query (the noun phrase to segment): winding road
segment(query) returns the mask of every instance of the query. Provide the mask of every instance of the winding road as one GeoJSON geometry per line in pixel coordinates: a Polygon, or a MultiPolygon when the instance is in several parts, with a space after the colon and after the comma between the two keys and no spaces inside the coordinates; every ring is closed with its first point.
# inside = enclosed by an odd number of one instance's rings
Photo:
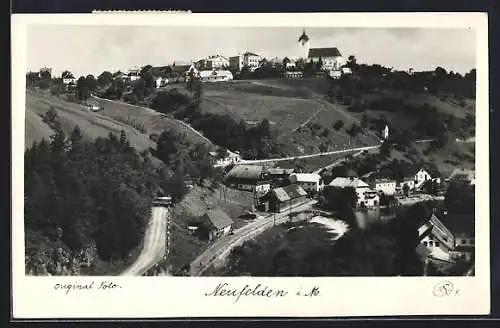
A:
{"type": "Polygon", "coordinates": [[[165,207],[152,207],[151,214],[151,219],[145,232],[143,249],[135,262],[122,273],[121,276],[139,276],[143,275],[165,256],[166,250],[167,220],[169,220],[169,209],[165,207]]]}
{"type": "Polygon", "coordinates": [[[256,236],[265,230],[273,226],[273,224],[280,224],[286,222],[290,213],[298,213],[311,208],[316,202],[316,200],[309,200],[307,202],[293,206],[281,213],[271,214],[264,217],[260,217],[240,228],[236,230],[234,230],[232,235],[227,235],[223,236],[194,260],[190,266],[190,272],[191,276],[200,276],[211,266],[215,263],[224,259],[236,245],[240,245],[245,241],[250,239],[256,236]]]}

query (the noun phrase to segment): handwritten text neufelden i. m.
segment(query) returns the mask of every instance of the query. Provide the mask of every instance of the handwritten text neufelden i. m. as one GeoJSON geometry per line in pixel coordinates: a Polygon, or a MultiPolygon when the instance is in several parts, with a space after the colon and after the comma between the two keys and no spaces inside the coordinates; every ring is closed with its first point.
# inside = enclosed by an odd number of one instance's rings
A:
{"type": "MultiPolygon", "coordinates": [[[[247,284],[241,288],[235,288],[230,286],[226,283],[219,283],[212,291],[205,293],[205,296],[226,296],[233,297],[235,303],[239,301],[242,296],[246,297],[251,296],[263,297],[268,298],[281,298],[286,297],[290,293],[284,289],[274,289],[263,285],[259,283],[254,286],[251,286],[247,284]]],[[[307,292],[303,292],[299,291],[294,295],[298,296],[319,296],[319,287],[315,287],[307,292]]]]}

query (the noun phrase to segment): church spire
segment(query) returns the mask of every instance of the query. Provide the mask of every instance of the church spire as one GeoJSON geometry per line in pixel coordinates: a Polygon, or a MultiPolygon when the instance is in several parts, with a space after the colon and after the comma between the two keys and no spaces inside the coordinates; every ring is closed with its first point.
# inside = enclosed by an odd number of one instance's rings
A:
{"type": "Polygon", "coordinates": [[[299,37],[298,42],[299,42],[303,45],[309,41],[309,37],[307,35],[305,31],[305,29],[304,27],[302,35],[299,37]]]}

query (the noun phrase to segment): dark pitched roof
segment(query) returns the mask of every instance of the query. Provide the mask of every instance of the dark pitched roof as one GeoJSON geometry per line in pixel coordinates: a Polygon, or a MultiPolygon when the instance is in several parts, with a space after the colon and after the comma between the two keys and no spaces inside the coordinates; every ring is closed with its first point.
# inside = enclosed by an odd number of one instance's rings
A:
{"type": "Polygon", "coordinates": [[[310,58],[315,57],[337,57],[341,56],[341,54],[339,50],[335,47],[331,48],[313,48],[309,49],[308,57],[310,58]]]}
{"type": "Polygon", "coordinates": [[[262,176],[263,170],[263,166],[255,165],[236,165],[227,175],[228,178],[250,179],[251,180],[260,180],[262,176]]]}
{"type": "Polygon", "coordinates": [[[244,55],[247,56],[260,56],[256,54],[251,52],[245,52],[244,55]]]}
{"type": "Polygon", "coordinates": [[[222,229],[232,224],[233,220],[223,211],[219,209],[211,209],[206,213],[201,217],[203,217],[207,218],[214,228],[218,229],[222,229]]]}
{"type": "Polygon", "coordinates": [[[473,214],[457,214],[449,213],[440,218],[441,221],[455,236],[465,234],[470,236],[474,236],[475,232],[475,218],[473,214]]]}
{"type": "Polygon", "coordinates": [[[284,187],[276,188],[272,190],[272,194],[281,202],[301,197],[307,195],[307,193],[304,189],[297,185],[292,184],[284,187]]]}
{"type": "Polygon", "coordinates": [[[176,66],[171,66],[172,71],[175,72],[182,73],[186,72],[190,69],[191,65],[174,65],[176,66]]]}
{"type": "Polygon", "coordinates": [[[295,170],[292,168],[288,169],[282,168],[269,168],[268,170],[267,168],[267,173],[271,174],[272,175],[289,175],[293,173],[294,173],[295,170]]]}

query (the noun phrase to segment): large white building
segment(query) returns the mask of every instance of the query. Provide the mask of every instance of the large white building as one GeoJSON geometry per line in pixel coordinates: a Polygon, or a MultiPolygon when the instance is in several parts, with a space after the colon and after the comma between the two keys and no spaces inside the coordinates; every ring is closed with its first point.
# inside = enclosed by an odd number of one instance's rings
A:
{"type": "Polygon", "coordinates": [[[229,67],[233,70],[237,71],[241,71],[243,67],[247,67],[252,71],[259,67],[259,64],[262,59],[262,57],[261,56],[254,53],[249,52],[245,52],[245,53],[230,57],[229,60],[229,67]]]}
{"type": "Polygon", "coordinates": [[[322,69],[329,72],[332,71],[340,71],[342,66],[344,66],[347,62],[346,58],[341,55],[340,51],[337,48],[333,47],[331,48],[310,48],[308,52],[308,59],[314,63],[322,62],[322,69]]]}
{"type": "Polygon", "coordinates": [[[316,193],[323,189],[324,186],[323,181],[320,175],[315,173],[292,173],[289,178],[292,184],[296,184],[303,188],[303,189],[309,193],[316,193]]]}
{"type": "Polygon", "coordinates": [[[328,186],[340,188],[353,187],[357,195],[357,206],[374,207],[379,206],[379,196],[376,191],[371,188],[367,183],[363,181],[358,178],[352,177],[338,177],[330,182],[328,186]]]}
{"type": "Polygon", "coordinates": [[[215,55],[209,56],[197,62],[201,70],[215,70],[226,69],[229,67],[230,63],[229,59],[223,56],[216,54],[218,55],[215,55]]]}
{"type": "Polygon", "coordinates": [[[396,188],[397,184],[395,180],[390,179],[386,178],[377,178],[372,181],[371,185],[373,189],[374,189],[379,193],[387,195],[394,195],[396,192],[396,188]]]}

